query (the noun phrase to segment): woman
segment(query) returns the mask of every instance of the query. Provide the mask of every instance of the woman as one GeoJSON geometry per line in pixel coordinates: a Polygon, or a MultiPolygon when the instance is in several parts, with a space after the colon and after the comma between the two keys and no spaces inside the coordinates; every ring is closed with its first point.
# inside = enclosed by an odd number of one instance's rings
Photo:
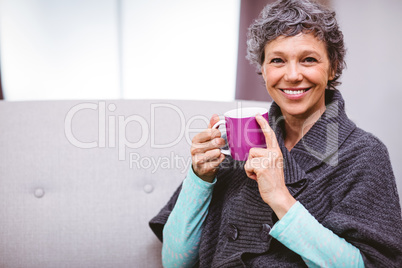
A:
{"type": "Polygon", "coordinates": [[[151,228],[163,242],[162,258],[165,266],[242,267],[402,267],[402,229],[401,210],[394,176],[386,148],[376,137],[360,129],[346,116],[342,96],[335,88],[345,65],[344,60],[345,52],[342,33],[338,28],[334,13],[308,0],[281,0],[265,7],[260,16],[249,28],[248,57],[261,73],[268,92],[274,101],[269,112],[269,124],[260,115],[255,116],[266,137],[267,149],[255,148],[250,150],[248,159],[242,167],[229,157],[225,157],[218,149],[225,144],[218,131],[210,127],[219,119],[214,115],[207,129],[194,137],[191,150],[192,166],[187,177],[168,203],[150,223],[151,228]]]}

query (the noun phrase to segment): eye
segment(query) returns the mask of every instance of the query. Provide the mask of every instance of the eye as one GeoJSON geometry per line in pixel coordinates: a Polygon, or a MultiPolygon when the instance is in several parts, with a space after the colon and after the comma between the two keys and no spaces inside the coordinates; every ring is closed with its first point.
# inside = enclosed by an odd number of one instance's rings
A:
{"type": "Polygon", "coordinates": [[[318,62],[315,58],[311,57],[308,57],[304,59],[304,62],[309,63],[313,63],[318,62]]]}
{"type": "Polygon", "coordinates": [[[280,58],[274,58],[269,62],[271,63],[275,63],[273,64],[277,63],[275,64],[279,63],[283,63],[283,60],[280,58]]]}

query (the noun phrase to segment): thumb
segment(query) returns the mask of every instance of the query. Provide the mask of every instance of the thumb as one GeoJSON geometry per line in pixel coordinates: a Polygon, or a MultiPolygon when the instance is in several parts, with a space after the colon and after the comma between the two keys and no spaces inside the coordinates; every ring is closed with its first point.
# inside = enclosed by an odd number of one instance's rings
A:
{"type": "Polygon", "coordinates": [[[269,125],[267,121],[264,117],[259,114],[257,116],[256,114],[256,119],[262,130],[265,137],[267,148],[274,148],[278,146],[277,140],[275,135],[272,129],[269,125]]]}
{"type": "Polygon", "coordinates": [[[217,114],[213,114],[211,117],[208,127],[208,128],[212,128],[213,125],[217,123],[220,119],[218,115],[217,114]]]}

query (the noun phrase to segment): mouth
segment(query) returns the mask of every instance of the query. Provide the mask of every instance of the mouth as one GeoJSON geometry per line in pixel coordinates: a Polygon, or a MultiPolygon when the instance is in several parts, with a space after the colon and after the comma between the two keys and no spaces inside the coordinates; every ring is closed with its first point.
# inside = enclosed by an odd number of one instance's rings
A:
{"type": "Polygon", "coordinates": [[[299,95],[304,93],[310,90],[311,88],[311,87],[309,88],[295,88],[279,89],[283,92],[288,95],[299,95]]]}

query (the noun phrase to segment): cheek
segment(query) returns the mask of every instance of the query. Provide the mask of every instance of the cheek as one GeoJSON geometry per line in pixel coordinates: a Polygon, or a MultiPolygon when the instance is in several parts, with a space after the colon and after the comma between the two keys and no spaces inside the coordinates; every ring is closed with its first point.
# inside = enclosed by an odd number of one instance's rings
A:
{"type": "Polygon", "coordinates": [[[280,80],[283,75],[281,71],[277,68],[266,68],[265,71],[265,84],[268,86],[273,86],[277,84],[280,80]]]}
{"type": "Polygon", "coordinates": [[[329,74],[327,70],[323,68],[313,68],[306,70],[305,75],[306,78],[315,84],[320,85],[327,85],[329,74]]]}

